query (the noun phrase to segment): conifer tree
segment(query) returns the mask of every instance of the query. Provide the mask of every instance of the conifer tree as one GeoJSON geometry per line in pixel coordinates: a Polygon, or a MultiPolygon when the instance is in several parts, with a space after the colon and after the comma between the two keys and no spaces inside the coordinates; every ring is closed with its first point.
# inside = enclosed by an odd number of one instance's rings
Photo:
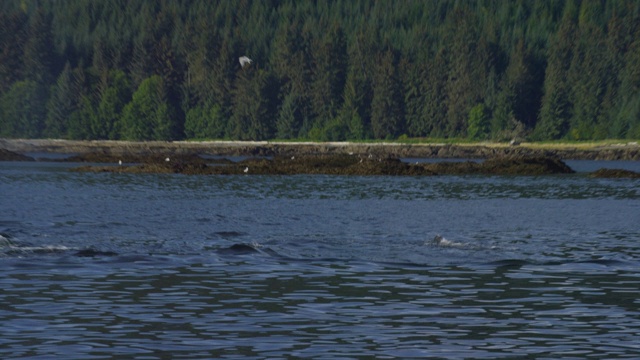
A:
{"type": "Polygon", "coordinates": [[[344,88],[347,61],[346,54],[346,45],[342,29],[336,25],[321,38],[316,38],[312,46],[313,67],[311,81],[311,101],[315,118],[316,125],[321,128],[328,122],[335,118],[342,101],[342,92],[344,88]]]}
{"type": "Polygon", "coordinates": [[[176,130],[175,118],[173,115],[173,110],[166,101],[166,94],[163,79],[158,75],[154,75],[143,81],[133,95],[131,102],[124,107],[120,127],[124,139],[131,140],[171,140],[177,138],[179,135],[176,130]]]}
{"type": "Polygon", "coordinates": [[[94,137],[98,139],[117,139],[121,136],[119,126],[121,123],[122,113],[124,108],[131,98],[129,81],[125,73],[119,70],[113,70],[109,75],[109,87],[105,90],[100,99],[94,119],[91,127],[94,137]]]}
{"type": "Polygon", "coordinates": [[[300,98],[290,91],[285,97],[279,110],[276,125],[276,137],[282,139],[292,139],[297,138],[301,126],[302,120],[300,98]]]}
{"type": "Polygon", "coordinates": [[[38,8],[30,23],[28,34],[28,38],[24,46],[24,74],[25,78],[32,80],[44,86],[50,86],[53,78],[52,74],[54,69],[54,55],[53,42],[51,30],[51,22],[48,16],[43,9],[38,8]]]}
{"type": "Polygon", "coordinates": [[[275,98],[278,93],[274,79],[266,71],[249,67],[244,70],[240,70],[233,95],[233,103],[235,111],[230,119],[228,127],[228,135],[234,139],[249,140],[262,140],[272,138],[275,126],[275,98]]]}
{"type": "Polygon", "coordinates": [[[402,128],[403,114],[400,84],[396,71],[395,54],[391,49],[389,49],[378,56],[378,58],[373,79],[373,95],[371,107],[371,124],[373,136],[379,139],[391,138],[396,137],[402,128]]]}
{"type": "Polygon", "coordinates": [[[559,31],[552,40],[548,52],[548,64],[546,70],[544,89],[539,119],[536,125],[534,136],[538,139],[558,139],[565,136],[569,129],[569,122],[572,116],[573,111],[573,107],[570,101],[570,86],[567,81],[567,74],[573,55],[573,44],[575,40],[575,28],[572,10],[570,9],[565,12],[559,31]]]}
{"type": "Polygon", "coordinates": [[[459,136],[465,133],[467,116],[471,108],[482,101],[482,95],[486,87],[486,70],[490,61],[486,42],[478,40],[478,36],[473,15],[468,9],[457,9],[450,16],[452,23],[448,26],[452,26],[452,37],[449,50],[449,68],[448,77],[445,89],[446,93],[446,108],[447,114],[446,135],[452,137],[459,136]]]}
{"type": "Polygon", "coordinates": [[[47,114],[44,135],[50,138],[61,138],[66,136],[67,132],[67,123],[72,113],[77,109],[78,99],[78,94],[75,90],[71,65],[67,62],[62,72],[58,78],[55,84],[50,91],[51,95],[47,104],[47,114]]]}
{"type": "Polygon", "coordinates": [[[33,80],[17,81],[0,98],[0,114],[2,121],[0,121],[0,136],[5,137],[34,138],[38,138],[41,134],[43,127],[46,114],[46,91],[42,85],[33,80]]]}
{"type": "Polygon", "coordinates": [[[6,92],[13,83],[23,79],[23,47],[27,39],[28,35],[27,29],[28,19],[25,13],[21,11],[6,13],[0,11],[0,94],[6,92]]]}

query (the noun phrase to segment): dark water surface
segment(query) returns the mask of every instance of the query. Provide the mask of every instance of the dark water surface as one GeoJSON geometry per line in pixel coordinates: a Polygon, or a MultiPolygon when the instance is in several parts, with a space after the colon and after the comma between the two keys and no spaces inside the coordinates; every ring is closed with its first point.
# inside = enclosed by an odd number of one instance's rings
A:
{"type": "MultiPolygon", "coordinates": [[[[539,177],[482,177],[193,176],[71,173],[71,163],[2,163],[0,172],[0,358],[143,358],[425,358],[639,358],[640,348],[640,180],[591,179],[582,174],[539,177]]],[[[607,163],[585,162],[576,165],[590,169],[607,163]]]]}

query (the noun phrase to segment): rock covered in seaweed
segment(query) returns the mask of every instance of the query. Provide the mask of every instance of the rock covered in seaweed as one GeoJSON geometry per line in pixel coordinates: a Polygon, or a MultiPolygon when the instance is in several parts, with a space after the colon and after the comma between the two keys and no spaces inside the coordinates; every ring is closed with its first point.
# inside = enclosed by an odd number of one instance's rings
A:
{"type": "Polygon", "coordinates": [[[35,161],[35,159],[31,157],[17,153],[4,149],[0,148],[0,161],[35,161]]]}
{"type": "Polygon", "coordinates": [[[489,174],[510,175],[537,175],[560,174],[567,174],[575,172],[559,158],[551,156],[510,156],[489,159],[482,163],[483,173],[489,174]]]}
{"type": "Polygon", "coordinates": [[[474,162],[406,163],[397,158],[340,154],[332,155],[277,156],[272,158],[250,158],[237,163],[226,161],[212,166],[197,155],[172,158],[168,161],[155,159],[141,164],[122,166],[88,166],[77,168],[77,171],[140,173],[160,173],[242,175],[285,175],[308,174],[341,175],[357,175],[361,176],[374,175],[405,176],[452,175],[482,174],[487,175],[539,175],[573,173],[572,169],[559,159],[552,157],[527,157],[517,156],[493,158],[481,163],[474,162]]]}
{"type": "Polygon", "coordinates": [[[159,164],[168,163],[172,164],[181,163],[205,163],[205,160],[196,154],[178,154],[162,152],[141,154],[122,152],[123,153],[101,152],[90,152],[72,156],[65,159],[58,160],[64,162],[75,162],[98,163],[118,163],[120,162],[132,164],[136,163],[145,164],[159,164]],[[165,160],[169,158],[169,162],[165,160]]]}
{"type": "Polygon", "coordinates": [[[628,170],[620,169],[608,169],[604,168],[593,172],[588,176],[598,178],[640,178],[640,173],[628,170]]]}
{"type": "Polygon", "coordinates": [[[437,174],[446,175],[467,175],[471,174],[494,175],[538,175],[561,174],[573,173],[574,171],[561,160],[555,157],[535,156],[505,156],[488,159],[483,162],[444,162],[428,164],[423,164],[426,168],[437,174]]]}

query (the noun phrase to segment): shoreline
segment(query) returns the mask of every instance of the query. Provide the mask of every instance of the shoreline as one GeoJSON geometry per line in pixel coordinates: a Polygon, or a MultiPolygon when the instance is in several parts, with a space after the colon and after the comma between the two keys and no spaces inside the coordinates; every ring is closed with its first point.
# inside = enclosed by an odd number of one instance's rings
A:
{"type": "Polygon", "coordinates": [[[0,148],[19,153],[83,153],[130,154],[140,155],[149,154],[198,154],[228,156],[258,156],[340,154],[349,154],[387,156],[405,158],[485,159],[504,156],[553,156],[565,160],[627,160],[640,161],[640,147],[637,142],[609,145],[560,143],[556,144],[523,143],[515,146],[503,143],[444,144],[440,143],[423,143],[417,144],[374,142],[289,142],[267,141],[176,141],[172,142],[156,141],[86,140],[34,139],[0,139],[0,148]]]}

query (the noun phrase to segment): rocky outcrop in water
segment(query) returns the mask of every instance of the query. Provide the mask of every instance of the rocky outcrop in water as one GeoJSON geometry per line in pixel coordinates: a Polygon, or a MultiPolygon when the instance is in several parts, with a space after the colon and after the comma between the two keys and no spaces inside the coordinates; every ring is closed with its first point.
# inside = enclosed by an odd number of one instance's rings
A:
{"type": "Polygon", "coordinates": [[[514,156],[493,158],[480,163],[474,162],[406,163],[397,158],[338,154],[340,155],[307,155],[286,157],[278,156],[271,158],[251,158],[235,163],[227,160],[214,165],[207,164],[205,160],[196,156],[188,156],[152,161],[142,164],[119,166],[85,166],[74,169],[77,171],[131,173],[171,173],[208,175],[212,174],[229,175],[286,175],[309,174],[340,175],[358,175],[362,176],[377,175],[406,176],[455,175],[481,174],[486,175],[540,175],[573,173],[572,169],[559,159],[552,157],[522,157],[514,156]]]}
{"type": "Polygon", "coordinates": [[[0,161],[34,161],[35,159],[31,157],[17,153],[4,149],[0,148],[0,161]]]}
{"type": "Polygon", "coordinates": [[[561,160],[557,157],[533,156],[510,156],[506,157],[494,158],[487,160],[481,164],[481,172],[485,174],[516,175],[536,175],[563,174],[574,173],[574,171],[561,160]]]}
{"type": "Polygon", "coordinates": [[[554,157],[530,156],[508,156],[489,159],[481,163],[468,161],[469,162],[446,162],[427,164],[421,165],[434,173],[442,175],[467,175],[471,174],[492,175],[538,175],[561,174],[573,173],[574,171],[561,160],[554,157]]]}
{"type": "Polygon", "coordinates": [[[640,178],[640,173],[628,170],[618,169],[600,169],[591,173],[590,172],[590,177],[599,178],[640,178]]]}

